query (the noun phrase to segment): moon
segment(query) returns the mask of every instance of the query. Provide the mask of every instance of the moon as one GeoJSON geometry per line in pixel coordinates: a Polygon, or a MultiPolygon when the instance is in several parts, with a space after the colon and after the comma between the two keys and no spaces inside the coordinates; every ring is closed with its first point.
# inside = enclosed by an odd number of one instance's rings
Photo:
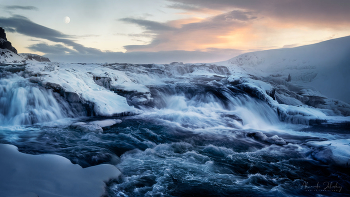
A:
{"type": "Polygon", "coordinates": [[[64,21],[66,24],[70,23],[70,19],[67,15],[64,20],[64,21]]]}

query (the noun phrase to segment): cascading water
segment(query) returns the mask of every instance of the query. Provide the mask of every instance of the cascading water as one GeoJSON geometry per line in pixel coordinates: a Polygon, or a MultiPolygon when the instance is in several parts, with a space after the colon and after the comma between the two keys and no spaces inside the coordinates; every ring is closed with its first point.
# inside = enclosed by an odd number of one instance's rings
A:
{"type": "Polygon", "coordinates": [[[72,114],[72,112],[68,110],[63,110],[59,104],[51,91],[40,87],[37,85],[31,83],[26,79],[17,75],[13,75],[6,78],[0,79],[0,125],[6,126],[13,125],[30,125],[32,124],[46,122],[55,120],[65,118],[72,114]]]}
{"type": "MultiPolygon", "coordinates": [[[[242,88],[241,84],[228,82],[224,76],[197,76],[173,77],[191,73],[194,68],[178,69],[168,75],[153,69],[149,72],[136,72],[141,66],[123,66],[124,74],[130,72],[142,79],[153,72],[154,76],[166,78],[164,82],[146,86],[150,92],[125,91],[113,89],[117,94],[126,97],[128,104],[140,110],[140,114],[121,117],[108,117],[108,119],[122,119],[117,124],[93,130],[84,130],[74,126],[64,125],[53,126],[44,124],[29,126],[33,124],[74,116],[76,110],[72,105],[56,93],[15,74],[8,75],[0,80],[0,126],[27,124],[25,128],[18,131],[0,127],[0,143],[16,145],[21,152],[33,154],[51,153],[63,156],[84,167],[107,163],[117,166],[123,174],[122,178],[108,184],[106,196],[114,197],[119,196],[310,196],[310,192],[302,188],[305,180],[315,185],[318,181],[327,182],[338,181],[348,193],[350,176],[347,171],[349,167],[334,168],[327,164],[336,162],[329,148],[333,142],[327,143],[327,147],[310,146],[313,141],[323,141],[327,139],[345,139],[350,137],[344,130],[339,132],[332,130],[321,132],[312,128],[308,131],[301,127],[291,127],[292,121],[288,122],[289,113],[284,114],[286,119],[282,120],[275,106],[263,98],[267,92],[254,92],[253,88],[242,88]]],[[[79,75],[74,71],[59,71],[52,68],[53,72],[75,73],[71,77],[70,86],[89,87],[99,91],[104,88],[111,88],[113,84],[108,75],[104,80],[108,84],[96,85],[90,73],[79,75]],[[84,84],[84,80],[90,83],[84,84]]],[[[77,125],[91,125],[107,117],[83,117],[77,125]]],[[[121,84],[126,75],[116,81],[121,84]]],[[[306,118],[301,114],[297,114],[300,119],[306,118]]],[[[329,196],[338,196],[334,191],[329,196]]],[[[343,140],[339,148],[345,147],[343,140]]]]}
{"type": "Polygon", "coordinates": [[[145,113],[140,116],[162,120],[163,120],[176,125],[180,125],[186,128],[200,129],[216,128],[222,128],[230,129],[234,128],[245,129],[274,129],[277,125],[281,124],[275,111],[265,103],[249,96],[243,93],[239,93],[233,92],[229,89],[225,88],[217,88],[209,86],[204,87],[201,85],[194,85],[192,86],[158,87],[153,89],[153,94],[155,106],[151,108],[144,108],[145,113]]]}

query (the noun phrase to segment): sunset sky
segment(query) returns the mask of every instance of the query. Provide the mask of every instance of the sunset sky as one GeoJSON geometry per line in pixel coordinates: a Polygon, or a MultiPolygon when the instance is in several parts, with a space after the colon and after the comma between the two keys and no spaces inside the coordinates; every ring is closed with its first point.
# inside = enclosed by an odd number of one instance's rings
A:
{"type": "Polygon", "coordinates": [[[213,62],[227,60],[239,54],[246,52],[304,45],[350,35],[350,0],[214,0],[97,0],[62,0],[58,1],[20,0],[0,0],[0,26],[6,29],[8,39],[20,53],[35,53],[49,57],[52,61],[79,62],[118,62],[141,63],[168,63],[173,61],[192,62],[213,62]],[[65,21],[65,17],[70,17],[70,22],[65,21]]]}

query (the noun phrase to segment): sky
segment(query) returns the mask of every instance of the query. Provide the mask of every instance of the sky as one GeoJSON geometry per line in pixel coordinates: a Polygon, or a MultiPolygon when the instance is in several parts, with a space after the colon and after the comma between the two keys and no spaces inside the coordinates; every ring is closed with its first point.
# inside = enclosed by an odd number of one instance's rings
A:
{"type": "Polygon", "coordinates": [[[217,62],[226,60],[243,53],[270,49],[295,47],[319,42],[331,39],[350,35],[350,0],[203,0],[62,0],[58,1],[30,0],[0,0],[0,26],[5,29],[8,39],[19,53],[33,53],[49,57],[51,61],[72,62],[108,62],[131,63],[160,63],[181,62],[188,63],[217,62]],[[70,22],[64,21],[69,16],[70,22]]]}

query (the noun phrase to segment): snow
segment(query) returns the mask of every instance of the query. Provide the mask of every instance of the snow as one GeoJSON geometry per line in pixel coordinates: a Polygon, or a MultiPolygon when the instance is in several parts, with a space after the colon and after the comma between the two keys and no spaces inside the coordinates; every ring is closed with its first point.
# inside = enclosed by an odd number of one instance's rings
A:
{"type": "Polygon", "coordinates": [[[94,124],[98,125],[103,128],[106,127],[112,126],[114,125],[123,122],[119,119],[105,119],[107,120],[96,121],[90,122],[90,124],[94,124]]]}
{"type": "Polygon", "coordinates": [[[347,84],[350,84],[350,79],[348,76],[350,72],[350,61],[349,57],[350,45],[350,37],[344,37],[323,42],[311,45],[303,46],[295,48],[288,48],[246,53],[233,58],[221,64],[236,68],[240,70],[244,70],[248,73],[258,76],[280,75],[285,78],[290,74],[292,79],[292,82],[306,87],[307,88],[316,90],[330,98],[336,98],[350,103],[350,89],[347,84]]]}
{"type": "MultiPolygon", "coordinates": [[[[350,163],[350,139],[338,139],[336,140],[320,141],[316,141],[308,142],[308,144],[313,146],[320,147],[326,147],[330,149],[331,151],[331,155],[330,157],[336,164],[344,166],[348,166],[350,163]]],[[[324,154],[326,152],[324,151],[320,154],[316,155],[317,158],[321,160],[327,159],[328,155],[324,154]]]]}
{"type": "Polygon", "coordinates": [[[19,63],[23,63],[25,61],[24,58],[7,49],[0,49],[0,64],[4,64],[19,63]]]}
{"type": "MultiPolygon", "coordinates": [[[[77,94],[82,100],[94,103],[94,110],[97,115],[106,116],[110,116],[127,112],[132,112],[136,113],[138,111],[133,107],[128,105],[125,98],[104,87],[97,84],[94,80],[94,76],[101,76],[102,72],[114,77],[117,81],[119,76],[125,77],[125,75],[117,71],[102,67],[102,66],[93,64],[87,65],[48,63],[31,63],[27,65],[26,70],[34,74],[42,75],[41,80],[42,84],[51,83],[57,84],[60,86],[67,92],[72,92],[77,94]]],[[[135,90],[145,91],[144,85],[134,86],[140,89],[135,88],[135,90]]]]}
{"type": "Polygon", "coordinates": [[[117,119],[107,119],[105,120],[96,121],[88,122],[77,122],[70,125],[71,128],[79,130],[85,132],[93,132],[102,133],[104,127],[109,127],[122,122],[121,120],[117,119]]]}
{"type": "Polygon", "coordinates": [[[105,164],[87,168],[84,169],[78,165],[74,165],[67,159],[63,157],[55,155],[30,155],[18,152],[17,147],[10,145],[0,144],[0,157],[2,158],[0,161],[0,196],[12,197],[19,196],[34,196],[57,197],[71,197],[75,196],[94,197],[103,195],[105,191],[105,183],[111,179],[118,179],[122,173],[114,166],[105,164]]]}

